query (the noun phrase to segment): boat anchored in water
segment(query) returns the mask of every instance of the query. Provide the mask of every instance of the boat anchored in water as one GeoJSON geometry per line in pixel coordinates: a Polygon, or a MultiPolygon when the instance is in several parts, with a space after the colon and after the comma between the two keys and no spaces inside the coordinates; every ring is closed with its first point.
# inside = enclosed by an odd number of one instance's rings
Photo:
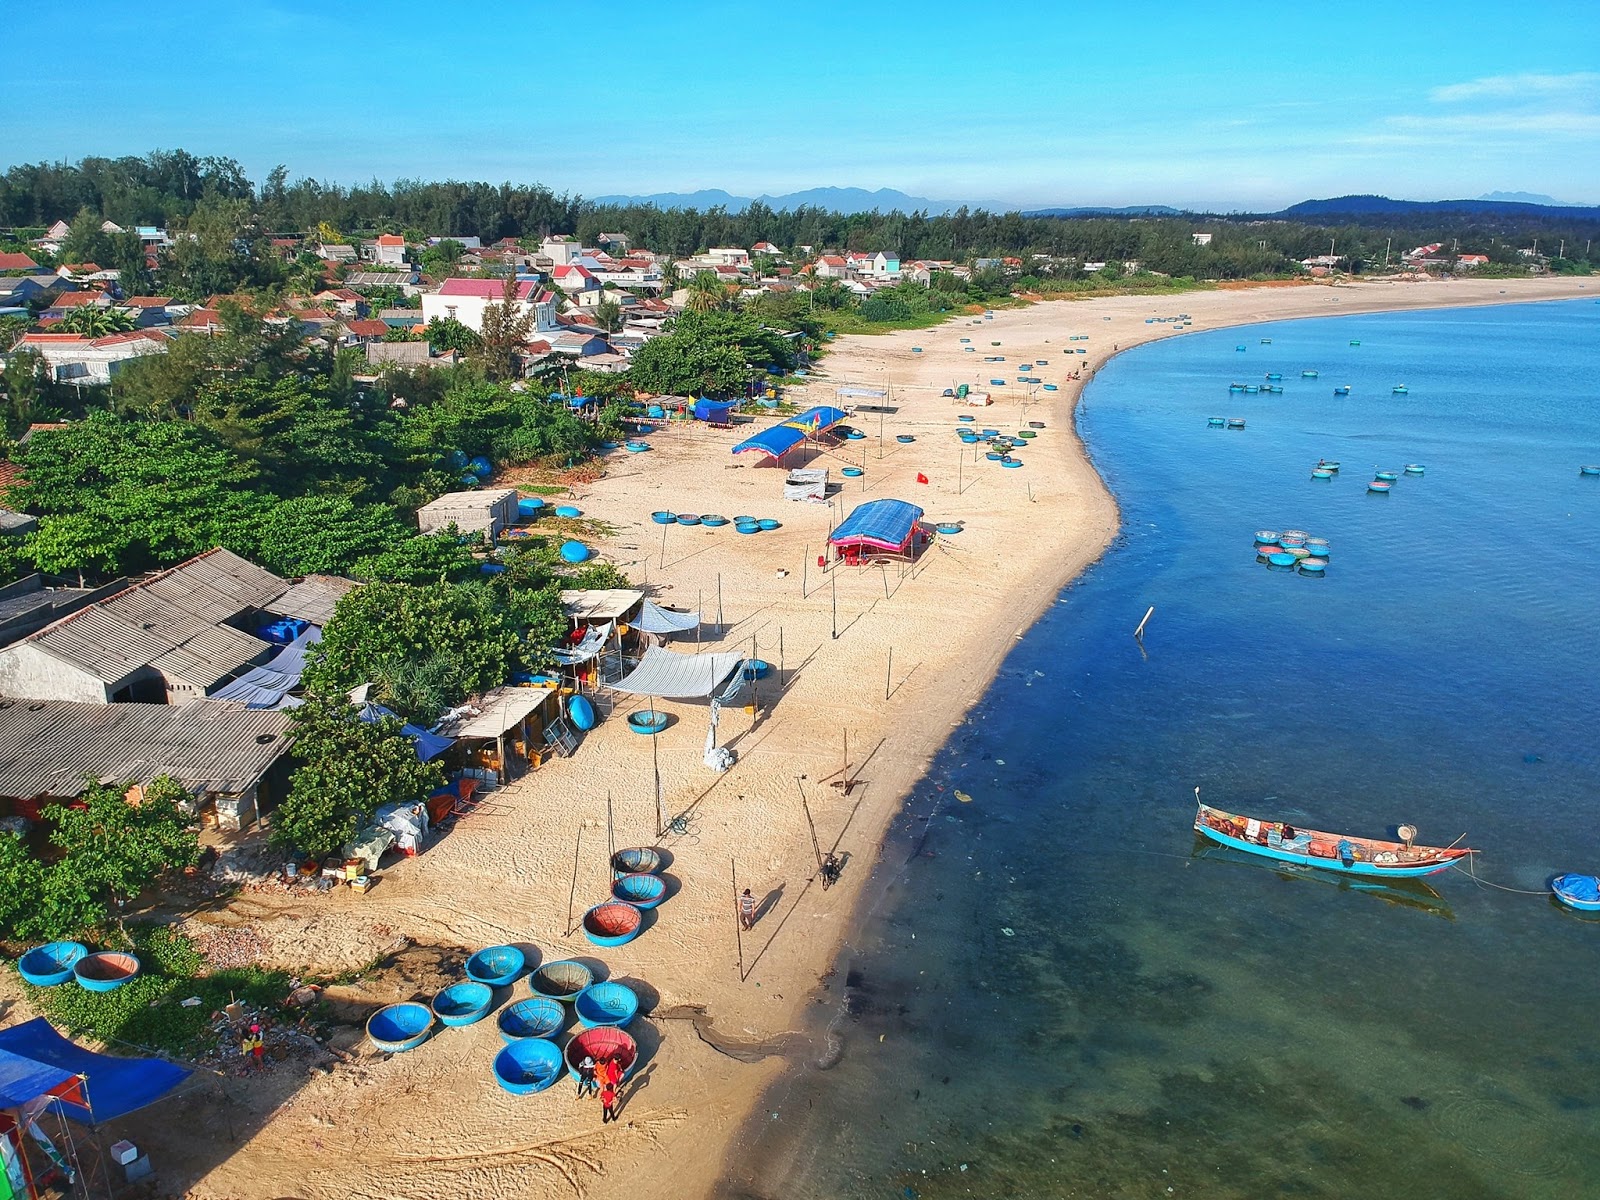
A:
{"type": "Polygon", "coordinates": [[[1478,852],[1469,848],[1414,845],[1415,829],[1407,824],[1398,827],[1402,841],[1390,841],[1300,829],[1287,824],[1229,813],[1199,802],[1199,788],[1195,789],[1197,810],[1194,831],[1216,843],[1273,860],[1354,875],[1394,878],[1414,878],[1438,873],[1478,852]]]}

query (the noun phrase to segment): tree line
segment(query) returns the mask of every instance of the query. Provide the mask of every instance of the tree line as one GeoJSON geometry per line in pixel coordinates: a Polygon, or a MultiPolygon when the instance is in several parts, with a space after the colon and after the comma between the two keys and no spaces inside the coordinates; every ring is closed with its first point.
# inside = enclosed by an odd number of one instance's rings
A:
{"type": "Polygon", "coordinates": [[[15,165],[0,176],[0,227],[36,228],[89,210],[119,223],[186,227],[205,206],[233,202],[249,207],[255,228],[264,232],[360,231],[535,240],[548,235],[573,235],[592,246],[602,233],[625,233],[633,244],[681,257],[719,244],[747,247],[765,240],[793,253],[798,247],[867,252],[886,249],[908,259],[966,261],[997,255],[1081,262],[1138,262],[1144,269],[1175,276],[1224,279],[1283,273],[1308,256],[1333,253],[1357,269],[1392,260],[1415,244],[1460,242],[1462,250],[1509,262],[1536,236],[1566,246],[1569,261],[1589,263],[1595,229],[1571,218],[1480,213],[1360,214],[1325,223],[1245,215],[1183,214],[1176,216],[1036,216],[963,207],[947,214],[881,212],[844,214],[807,206],[783,212],[757,202],[740,211],[663,209],[641,205],[603,206],[535,184],[405,180],[351,186],[303,178],[291,180],[287,166],[277,166],[258,187],[234,159],[194,156],[180,150],[117,158],[15,165]],[[1195,245],[1193,232],[1211,233],[1209,245],[1195,245]]]}

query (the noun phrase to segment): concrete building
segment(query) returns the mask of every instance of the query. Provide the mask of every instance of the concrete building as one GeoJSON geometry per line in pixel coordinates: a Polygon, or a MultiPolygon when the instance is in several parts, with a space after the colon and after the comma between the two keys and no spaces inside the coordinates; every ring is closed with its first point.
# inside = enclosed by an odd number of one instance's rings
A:
{"type": "Polygon", "coordinates": [[[88,385],[107,385],[125,362],[145,355],[165,352],[171,344],[166,336],[153,330],[140,330],[95,338],[69,333],[25,333],[13,350],[37,352],[51,368],[56,382],[88,385]]]}
{"type": "Polygon", "coordinates": [[[460,533],[482,532],[492,540],[503,530],[517,522],[518,492],[508,488],[448,493],[418,509],[419,529],[425,534],[446,529],[453,525],[460,533]]]}
{"type": "MultiPolygon", "coordinates": [[[[437,292],[422,294],[422,310],[424,321],[454,319],[476,332],[482,332],[484,311],[489,305],[503,302],[505,290],[504,281],[498,280],[452,278],[444,281],[437,292]]],[[[516,286],[516,294],[523,309],[534,313],[537,329],[555,328],[555,295],[540,289],[534,281],[521,281],[516,286]]]]}

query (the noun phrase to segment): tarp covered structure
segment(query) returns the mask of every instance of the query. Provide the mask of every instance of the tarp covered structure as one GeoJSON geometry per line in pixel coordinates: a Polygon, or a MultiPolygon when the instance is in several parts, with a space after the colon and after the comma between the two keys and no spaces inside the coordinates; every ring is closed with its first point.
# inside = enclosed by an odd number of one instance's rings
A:
{"type": "Polygon", "coordinates": [[[713,696],[732,677],[742,669],[745,659],[742,654],[734,652],[682,654],[658,647],[649,647],[636,668],[621,680],[611,686],[612,690],[622,693],[671,699],[699,699],[713,696]]]}
{"type": "Polygon", "coordinates": [[[87,1106],[59,1096],[53,1103],[67,1116],[88,1126],[115,1119],[160,1100],[191,1074],[189,1069],[156,1058],[131,1058],[96,1053],[83,1048],[59,1034],[47,1020],[41,1017],[0,1031],[0,1107],[13,1107],[33,1101],[56,1085],[34,1090],[24,1098],[21,1094],[47,1078],[64,1079],[83,1075],[87,1080],[87,1106]]]}
{"type": "Polygon", "coordinates": [[[278,708],[287,694],[299,685],[309,649],[321,641],[321,629],[311,625],[265,664],[251,669],[213,694],[211,699],[244,702],[248,708],[267,709],[278,708]]]}
{"type": "Polygon", "coordinates": [[[813,437],[827,431],[845,419],[848,415],[844,410],[831,406],[815,406],[747,438],[732,448],[732,454],[755,452],[767,455],[776,460],[809,437],[813,437]]]}
{"type": "Polygon", "coordinates": [[[646,599],[637,615],[631,623],[634,629],[653,634],[665,634],[690,631],[698,627],[701,619],[699,612],[679,612],[665,609],[646,599]]]}
{"type": "MultiPolygon", "coordinates": [[[[404,723],[401,732],[414,739],[418,760],[425,762],[437,757],[454,744],[454,739],[437,734],[416,725],[404,723]]],[[[393,711],[373,702],[365,702],[359,707],[360,720],[369,723],[374,723],[385,717],[400,719],[393,711]]]]}
{"type": "Polygon", "coordinates": [[[702,398],[695,402],[693,412],[695,419],[716,425],[726,425],[730,423],[730,413],[734,406],[732,402],[723,402],[702,398]]]}
{"type": "Polygon", "coordinates": [[[589,661],[599,654],[612,634],[614,626],[610,623],[603,625],[592,625],[585,628],[582,637],[578,642],[565,645],[558,644],[552,647],[552,654],[562,666],[575,666],[589,661]]]}
{"type": "Polygon", "coordinates": [[[829,537],[829,544],[839,549],[878,550],[903,553],[909,550],[918,522],[924,515],[923,509],[911,503],[895,499],[884,498],[867,502],[856,507],[842,520],[829,537]]]}

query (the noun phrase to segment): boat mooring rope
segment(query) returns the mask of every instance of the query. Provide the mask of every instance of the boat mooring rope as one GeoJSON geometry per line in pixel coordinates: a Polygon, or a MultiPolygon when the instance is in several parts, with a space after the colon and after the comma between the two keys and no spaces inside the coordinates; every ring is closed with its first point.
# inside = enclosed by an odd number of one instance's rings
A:
{"type": "Polygon", "coordinates": [[[1490,888],[1510,893],[1534,896],[1549,896],[1553,893],[1548,889],[1536,890],[1518,889],[1484,880],[1477,877],[1473,865],[1473,858],[1469,854],[1467,867],[1463,868],[1459,863],[1454,864],[1454,869],[1464,870],[1474,882],[1481,887],[1490,888]]]}

